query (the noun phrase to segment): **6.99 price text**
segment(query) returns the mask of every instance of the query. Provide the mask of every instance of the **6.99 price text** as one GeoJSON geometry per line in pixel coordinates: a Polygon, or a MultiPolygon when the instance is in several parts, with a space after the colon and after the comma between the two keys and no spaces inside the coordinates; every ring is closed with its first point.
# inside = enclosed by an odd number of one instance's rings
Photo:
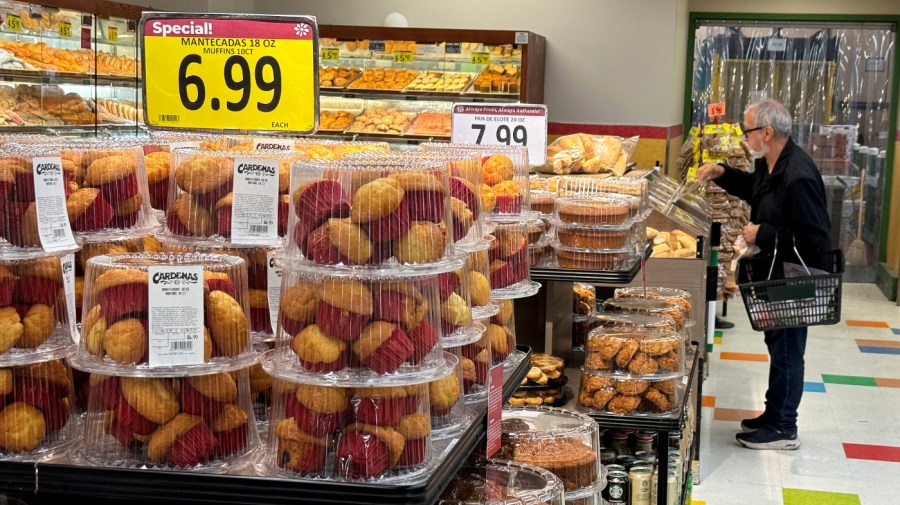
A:
{"type": "MultiPolygon", "coordinates": [[[[262,56],[257,62],[252,72],[249,64],[243,56],[233,55],[226,60],[223,69],[223,78],[227,87],[234,91],[241,91],[237,101],[225,101],[226,108],[233,112],[243,111],[248,105],[254,87],[262,92],[271,93],[271,98],[268,102],[258,101],[255,107],[261,112],[270,112],[276,109],[281,98],[282,88],[281,70],[277,60],[271,56],[262,56]]],[[[187,110],[195,111],[203,107],[206,102],[206,87],[202,78],[192,72],[192,65],[202,65],[202,56],[195,54],[189,54],[182,59],[179,67],[178,82],[179,96],[182,104],[187,110]]],[[[209,100],[210,107],[214,110],[220,109],[220,98],[214,97],[209,100]]]]}

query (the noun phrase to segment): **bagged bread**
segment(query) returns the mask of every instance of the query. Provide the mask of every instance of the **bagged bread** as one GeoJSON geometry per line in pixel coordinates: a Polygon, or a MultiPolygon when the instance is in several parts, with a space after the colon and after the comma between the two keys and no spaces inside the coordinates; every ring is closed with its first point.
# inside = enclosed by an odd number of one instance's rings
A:
{"type": "Polygon", "coordinates": [[[561,175],[576,173],[596,174],[601,173],[612,173],[616,175],[623,175],[626,169],[628,159],[637,142],[638,136],[627,139],[615,136],[601,135],[594,136],[582,133],[577,133],[560,137],[548,146],[547,163],[538,170],[561,175]]]}

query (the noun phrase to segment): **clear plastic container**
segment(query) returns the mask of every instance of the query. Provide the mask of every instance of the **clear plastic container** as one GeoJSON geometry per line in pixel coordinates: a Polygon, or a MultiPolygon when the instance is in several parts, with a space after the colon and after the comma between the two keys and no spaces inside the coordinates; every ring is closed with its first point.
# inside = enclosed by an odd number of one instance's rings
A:
{"type": "Polygon", "coordinates": [[[578,396],[578,406],[590,411],[621,415],[637,415],[668,414],[678,410],[683,393],[684,376],[658,380],[632,379],[618,379],[606,373],[583,370],[578,396]]]}
{"type": "Polygon", "coordinates": [[[166,236],[161,238],[161,252],[187,254],[191,253],[214,254],[222,254],[243,259],[246,267],[246,276],[248,284],[248,298],[251,329],[253,340],[258,342],[274,340],[274,329],[270,314],[269,291],[269,275],[276,275],[271,271],[276,268],[272,259],[281,251],[281,247],[259,247],[251,246],[243,247],[235,245],[231,247],[211,246],[205,245],[201,246],[193,245],[190,240],[176,237],[166,236]]]}
{"type": "Polygon", "coordinates": [[[599,250],[613,250],[622,249],[633,245],[635,241],[635,227],[631,224],[596,226],[589,227],[581,225],[572,225],[559,222],[554,225],[556,239],[559,244],[569,248],[599,250]]]}
{"type": "MultiPolygon", "coordinates": [[[[260,436],[266,436],[269,424],[269,414],[271,405],[272,389],[275,378],[266,372],[261,363],[257,362],[248,369],[250,389],[250,396],[260,436]]],[[[254,345],[260,354],[264,354],[272,349],[274,342],[264,343],[257,343],[254,345]]]]}
{"type": "Polygon", "coordinates": [[[684,339],[681,334],[669,331],[623,331],[615,329],[597,328],[589,333],[585,348],[586,354],[584,367],[588,370],[612,372],[618,375],[647,378],[654,377],[670,377],[684,374],[684,339]]]}
{"type": "Polygon", "coordinates": [[[568,495],[593,490],[601,483],[601,466],[599,460],[600,442],[597,422],[585,415],[551,407],[505,407],[503,413],[501,448],[496,457],[533,465],[543,468],[553,473],[561,480],[568,495]]]}
{"type": "Polygon", "coordinates": [[[573,315],[573,346],[578,347],[584,346],[588,339],[588,335],[592,330],[600,325],[598,318],[596,314],[590,314],[588,315],[573,315]]]}
{"type": "Polygon", "coordinates": [[[490,233],[494,238],[488,251],[489,267],[489,278],[492,289],[492,297],[496,299],[524,298],[534,295],[540,288],[540,284],[531,280],[530,276],[528,252],[528,242],[526,224],[522,222],[493,222],[493,229],[490,233]]]}
{"type": "Polygon", "coordinates": [[[438,274],[442,333],[441,341],[443,346],[456,346],[466,344],[479,339],[485,328],[480,323],[476,323],[473,318],[472,289],[470,281],[481,281],[470,276],[465,264],[470,256],[464,252],[457,252],[457,258],[462,266],[455,271],[438,274]]]}
{"type": "MultiPolygon", "coordinates": [[[[471,403],[486,400],[488,373],[491,367],[503,361],[495,359],[495,355],[492,351],[489,334],[485,331],[478,341],[458,347],[447,348],[447,351],[456,355],[459,361],[459,368],[462,379],[462,391],[466,402],[471,403]]],[[[490,324],[490,320],[486,319],[479,322],[486,327],[490,324]]]]}
{"type": "Polygon", "coordinates": [[[311,159],[340,159],[347,155],[359,152],[376,151],[386,151],[390,150],[390,145],[383,142],[349,142],[307,139],[298,139],[295,143],[295,150],[303,152],[311,159]]]}
{"type": "Polygon", "coordinates": [[[637,298],[660,299],[664,300],[675,306],[680,307],[683,318],[686,320],[691,320],[691,295],[688,291],[676,288],[658,287],[647,287],[646,289],[638,287],[629,287],[627,288],[617,288],[614,293],[614,298],[637,298]]]}
{"type": "Polygon", "coordinates": [[[563,483],[553,474],[541,468],[511,461],[496,460],[492,461],[478,459],[470,461],[458,471],[456,478],[446,487],[437,505],[517,505],[537,503],[551,505],[565,505],[563,483]]]}
{"type": "Polygon", "coordinates": [[[438,143],[422,143],[419,148],[426,151],[467,151],[477,153],[482,162],[482,196],[485,210],[488,214],[509,215],[517,215],[530,214],[530,201],[528,174],[529,169],[527,148],[521,147],[514,147],[490,145],[438,143]]]}
{"type": "MultiPolygon", "coordinates": [[[[413,380],[427,381],[438,377],[444,361],[441,349],[442,326],[441,315],[443,311],[441,274],[416,275],[412,272],[404,272],[391,276],[370,277],[354,272],[342,272],[327,268],[309,268],[298,270],[286,268],[283,272],[275,355],[271,363],[279,376],[296,381],[309,380],[344,386],[393,385],[406,384],[413,380]]],[[[458,268],[463,263],[459,261],[453,264],[458,268]]]]}
{"type": "Polygon", "coordinates": [[[596,289],[594,285],[577,282],[573,284],[573,313],[577,315],[588,315],[594,313],[596,309],[596,289]]]}
{"type": "Polygon", "coordinates": [[[469,288],[473,319],[483,319],[495,315],[499,310],[500,306],[499,301],[491,299],[492,292],[490,283],[488,251],[491,246],[492,236],[488,236],[488,238],[479,242],[460,246],[459,250],[464,251],[467,257],[464,267],[469,288]]]}
{"type": "Polygon", "coordinates": [[[435,162],[423,162],[402,166],[381,163],[358,158],[338,161],[321,160],[297,163],[292,173],[291,211],[288,225],[290,232],[284,255],[304,264],[352,266],[360,270],[392,269],[401,266],[413,268],[439,262],[453,257],[453,245],[447,230],[452,230],[448,179],[445,164],[435,162]]]}
{"type": "Polygon", "coordinates": [[[528,247],[528,261],[529,267],[534,267],[548,264],[551,259],[552,253],[551,239],[545,237],[535,244],[530,244],[528,247]]]}
{"type": "Polygon", "coordinates": [[[602,270],[613,271],[630,269],[640,257],[634,246],[618,249],[587,249],[563,246],[555,240],[552,244],[555,254],[557,263],[561,268],[595,270],[602,270]]]}
{"type": "Polygon", "coordinates": [[[589,226],[603,226],[631,224],[639,214],[638,198],[621,195],[594,195],[588,196],[576,195],[567,197],[561,197],[557,199],[554,214],[555,221],[570,224],[589,226]]]}
{"type": "Polygon", "coordinates": [[[675,322],[676,326],[676,331],[682,332],[685,326],[685,318],[683,306],[679,303],[664,299],[623,298],[607,299],[603,304],[603,311],[611,313],[642,314],[647,314],[667,316],[672,318],[675,322]]]}
{"type": "Polygon", "coordinates": [[[547,236],[547,232],[549,231],[548,221],[538,218],[525,221],[525,231],[528,244],[533,245],[538,243],[547,236]]]}
{"type": "Polygon", "coordinates": [[[89,367],[92,372],[120,375],[163,375],[190,370],[211,372],[232,369],[248,359],[247,367],[257,358],[250,337],[246,265],[241,258],[225,255],[205,254],[143,253],[93,257],[88,262],[85,276],[83,334],[72,363],[83,369],[89,367]]]}
{"type": "Polygon", "coordinates": [[[465,401],[463,379],[460,357],[453,353],[445,351],[445,361],[454,365],[451,371],[443,377],[428,384],[429,391],[432,434],[432,439],[439,440],[457,437],[474,422],[474,412],[465,407],[465,401]]]}
{"type": "Polygon", "coordinates": [[[543,216],[551,216],[555,207],[555,203],[558,196],[556,192],[544,190],[540,190],[530,189],[530,201],[531,209],[543,216]]]}
{"type": "Polygon", "coordinates": [[[596,313],[594,316],[598,322],[600,327],[624,331],[675,331],[676,326],[675,320],[668,316],[652,314],[626,313],[596,313]]]}
{"type": "Polygon", "coordinates": [[[77,319],[81,321],[84,286],[84,274],[87,262],[90,258],[102,255],[145,252],[145,246],[147,239],[151,235],[141,235],[130,238],[108,239],[97,241],[87,241],[83,242],[81,250],[75,253],[75,299],[77,319]]]}
{"type": "Polygon", "coordinates": [[[0,390],[4,400],[0,409],[0,461],[36,461],[60,455],[65,447],[77,438],[76,423],[73,418],[75,405],[72,374],[61,355],[53,359],[30,364],[0,368],[0,390]]]}
{"type": "Polygon", "coordinates": [[[646,214],[649,210],[649,183],[645,178],[623,177],[611,177],[602,179],[585,177],[563,177],[559,179],[557,190],[560,196],[570,196],[574,194],[582,194],[582,195],[603,193],[616,194],[637,197],[640,203],[640,214],[646,214]]]}
{"type": "Polygon", "coordinates": [[[288,192],[290,184],[291,163],[306,157],[300,152],[268,150],[239,152],[225,151],[207,151],[195,149],[178,149],[172,155],[168,205],[165,215],[166,232],[178,236],[209,240],[215,243],[231,243],[247,245],[276,245],[279,237],[285,236],[287,228],[289,204],[288,192]]]}
{"type": "Polygon", "coordinates": [[[223,473],[239,464],[259,446],[259,437],[253,411],[248,370],[244,368],[233,372],[175,377],[130,377],[92,373],[89,380],[90,390],[82,444],[72,454],[77,461],[99,466],[131,469],[188,470],[195,472],[223,473]]]}
{"type": "Polygon", "coordinates": [[[492,317],[486,327],[487,329],[485,333],[490,345],[493,361],[494,363],[503,362],[505,366],[512,365],[512,360],[516,354],[516,340],[515,320],[512,300],[506,299],[501,301],[501,308],[498,314],[492,317]]]}
{"type": "Polygon", "coordinates": [[[74,299],[74,291],[67,296],[64,278],[62,257],[45,253],[45,257],[22,260],[0,260],[0,366],[22,365],[63,355],[73,344],[74,317],[75,307],[69,305],[74,299]]]}
{"type": "Polygon", "coordinates": [[[169,206],[169,189],[172,155],[167,146],[165,150],[157,150],[144,154],[144,163],[146,168],[148,180],[148,191],[152,208],[158,210],[166,210],[169,206]]]}

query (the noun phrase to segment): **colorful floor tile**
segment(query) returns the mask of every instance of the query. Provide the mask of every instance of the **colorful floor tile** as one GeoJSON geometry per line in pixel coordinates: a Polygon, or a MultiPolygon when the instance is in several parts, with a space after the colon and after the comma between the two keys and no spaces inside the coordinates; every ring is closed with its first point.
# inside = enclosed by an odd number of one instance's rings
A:
{"type": "Polygon", "coordinates": [[[726,408],[718,407],[714,409],[714,420],[721,421],[732,421],[739,422],[744,419],[753,418],[761,415],[763,411],[759,410],[750,410],[726,408]]]}
{"type": "Polygon", "coordinates": [[[784,505],[860,505],[860,500],[858,495],[854,494],[834,493],[830,492],[783,488],[783,495],[784,505]]]}
{"type": "Polygon", "coordinates": [[[722,344],[722,337],[718,336],[715,336],[714,339],[714,343],[717,344],[722,344]]]}
{"type": "Polygon", "coordinates": [[[900,447],[844,443],[843,446],[846,457],[852,459],[860,459],[864,460],[894,462],[900,463],[900,447]]]}
{"type": "Polygon", "coordinates": [[[857,346],[864,347],[875,347],[896,348],[900,349],[900,341],[888,340],[861,339],[860,339],[855,339],[857,346]]]}
{"type": "Polygon", "coordinates": [[[876,383],[879,387],[900,388],[900,379],[892,378],[875,378],[876,383]]]}
{"type": "Polygon", "coordinates": [[[877,387],[876,379],[869,377],[851,376],[824,374],[822,374],[823,382],[827,384],[834,384],[877,387]]]}
{"type": "Polygon", "coordinates": [[[900,335],[900,328],[891,328],[893,333],[896,335],[900,335]]]}
{"type": "Polygon", "coordinates": [[[900,355],[900,348],[881,347],[867,346],[859,346],[858,348],[860,352],[864,353],[875,354],[879,354],[900,355]]]}
{"type": "Polygon", "coordinates": [[[753,362],[768,362],[768,355],[766,354],[747,353],[737,352],[720,352],[720,358],[724,360],[755,361],[753,362]]]}
{"type": "Polygon", "coordinates": [[[813,382],[804,382],[804,392],[826,393],[825,383],[813,382]]]}
{"type": "Polygon", "coordinates": [[[709,396],[706,395],[702,396],[702,406],[705,407],[715,407],[716,400],[716,396],[709,396]]]}
{"type": "Polygon", "coordinates": [[[846,320],[845,323],[849,326],[861,327],[882,328],[890,328],[890,325],[883,321],[854,320],[846,320]]]}

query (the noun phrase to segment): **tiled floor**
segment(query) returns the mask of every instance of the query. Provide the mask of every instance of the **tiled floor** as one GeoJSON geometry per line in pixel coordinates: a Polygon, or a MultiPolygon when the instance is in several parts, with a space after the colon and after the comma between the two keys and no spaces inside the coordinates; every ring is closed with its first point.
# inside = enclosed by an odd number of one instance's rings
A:
{"type": "Polygon", "coordinates": [[[762,334],[751,330],[741,300],[731,301],[727,319],[737,324],[735,328],[723,331],[713,348],[709,376],[704,385],[701,455],[701,482],[693,488],[694,504],[710,505],[900,505],[900,307],[886,300],[874,284],[846,284],[843,293],[843,321],[837,325],[810,328],[806,356],[806,381],[800,410],[799,431],[802,447],[797,451],[756,451],[740,447],[733,436],[739,431],[739,419],[757,415],[764,407],[768,360],[762,334]]]}

